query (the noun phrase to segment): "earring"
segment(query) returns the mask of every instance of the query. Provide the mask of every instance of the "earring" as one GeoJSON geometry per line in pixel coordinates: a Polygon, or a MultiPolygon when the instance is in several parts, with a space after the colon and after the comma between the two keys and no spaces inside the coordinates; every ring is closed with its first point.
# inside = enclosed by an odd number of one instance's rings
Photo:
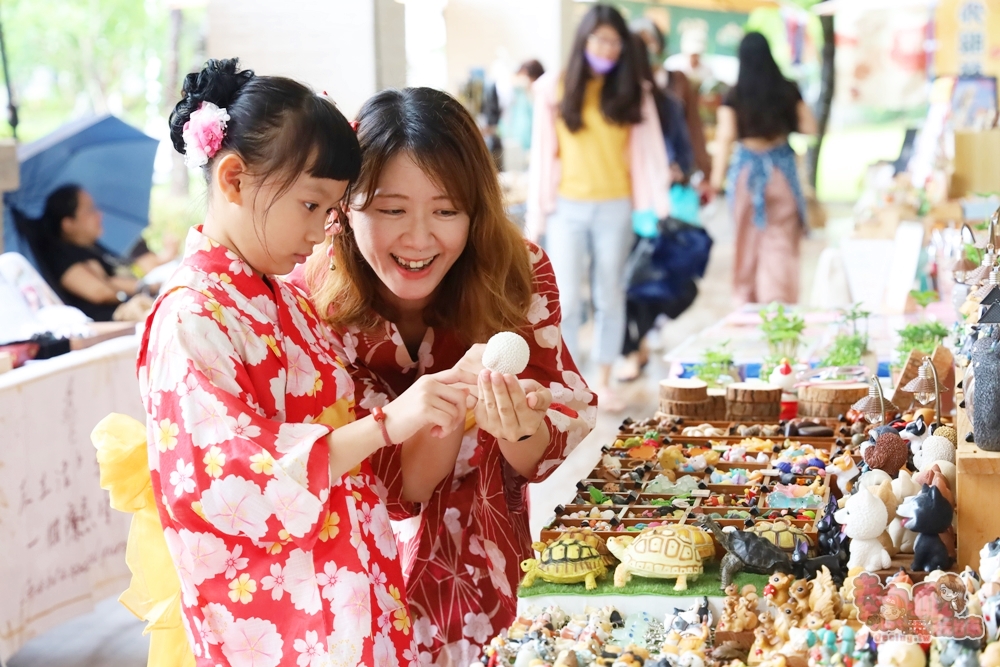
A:
{"type": "Polygon", "coordinates": [[[335,258],[335,236],[342,232],[343,227],[340,219],[340,215],[339,211],[333,211],[325,227],[325,231],[328,239],[327,255],[330,261],[330,271],[336,271],[335,258]]]}

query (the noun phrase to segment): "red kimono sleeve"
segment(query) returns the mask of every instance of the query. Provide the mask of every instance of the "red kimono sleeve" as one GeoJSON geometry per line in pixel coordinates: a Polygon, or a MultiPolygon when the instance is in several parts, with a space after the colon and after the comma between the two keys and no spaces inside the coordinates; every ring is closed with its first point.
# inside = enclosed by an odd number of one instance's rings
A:
{"type": "Polygon", "coordinates": [[[213,315],[219,305],[207,296],[188,290],[179,290],[161,302],[146,351],[151,400],[147,408],[151,433],[151,465],[160,472],[164,508],[179,524],[204,531],[206,522],[220,533],[250,538],[259,544],[291,541],[304,550],[311,550],[318,536],[330,491],[329,452],[325,439],[332,429],[319,423],[288,423],[264,417],[253,394],[264,378],[274,392],[284,393],[283,369],[274,357],[265,357],[250,371],[235,349],[228,331],[213,315]],[[183,296],[191,300],[181,309],[171,312],[170,304],[183,296]]]}
{"type": "Polygon", "coordinates": [[[536,245],[529,243],[528,248],[532,256],[534,279],[534,292],[528,315],[530,327],[522,332],[529,345],[531,353],[529,367],[518,377],[535,380],[551,390],[554,404],[559,404],[548,411],[546,421],[549,431],[550,441],[534,472],[526,481],[533,483],[545,480],[595,427],[597,412],[597,396],[589,390],[561,336],[561,311],[559,303],[559,293],[553,269],[547,255],[536,245]]]}

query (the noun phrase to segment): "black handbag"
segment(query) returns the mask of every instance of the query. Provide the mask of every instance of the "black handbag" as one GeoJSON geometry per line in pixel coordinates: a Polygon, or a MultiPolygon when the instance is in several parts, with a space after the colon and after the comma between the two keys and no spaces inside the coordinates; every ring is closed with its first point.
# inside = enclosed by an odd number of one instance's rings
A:
{"type": "Polygon", "coordinates": [[[661,304],[662,311],[672,318],[686,310],[697,295],[696,280],[704,276],[713,241],[704,229],[677,219],[668,217],[659,222],[659,235],[655,238],[639,238],[626,263],[625,272],[628,298],[637,301],[661,304]]]}

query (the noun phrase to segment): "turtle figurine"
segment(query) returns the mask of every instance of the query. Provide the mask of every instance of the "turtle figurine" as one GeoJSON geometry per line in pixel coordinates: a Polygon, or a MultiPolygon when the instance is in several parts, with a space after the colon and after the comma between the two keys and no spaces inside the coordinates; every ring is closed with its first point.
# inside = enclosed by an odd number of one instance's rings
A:
{"type": "Polygon", "coordinates": [[[521,564],[521,568],[525,575],[521,585],[527,588],[532,586],[536,578],[552,583],[567,584],[585,582],[587,590],[597,589],[596,579],[604,577],[607,573],[605,559],[596,547],[577,537],[561,536],[550,544],[536,543],[532,547],[541,553],[539,559],[526,559],[521,564]]]}
{"type": "Polygon", "coordinates": [[[758,574],[771,574],[777,572],[792,574],[793,570],[791,559],[788,553],[764,537],[753,532],[741,530],[729,532],[724,531],[721,526],[708,515],[699,515],[696,521],[697,525],[712,532],[716,540],[727,552],[720,564],[721,582],[720,588],[725,589],[735,578],[740,571],[745,571],[758,574]]]}
{"type": "MultiPolygon", "coordinates": [[[[604,539],[592,530],[587,528],[572,528],[562,533],[559,537],[548,544],[551,544],[559,540],[576,539],[592,546],[600,553],[604,560],[606,566],[614,565],[617,561],[610,552],[604,539]]],[[[533,548],[541,553],[547,545],[543,543],[534,543],[533,548]]]]}
{"type": "Polygon", "coordinates": [[[760,521],[745,529],[766,539],[780,548],[787,551],[793,551],[798,543],[808,539],[805,532],[785,519],[778,519],[773,521],[760,521]]]}
{"type": "Polygon", "coordinates": [[[651,578],[676,579],[674,591],[687,590],[687,578],[696,579],[703,571],[703,560],[714,555],[715,547],[710,534],[695,526],[667,525],[646,529],[635,537],[627,536],[608,538],[607,545],[612,554],[622,562],[615,570],[614,587],[621,588],[625,586],[633,574],[651,578]]]}

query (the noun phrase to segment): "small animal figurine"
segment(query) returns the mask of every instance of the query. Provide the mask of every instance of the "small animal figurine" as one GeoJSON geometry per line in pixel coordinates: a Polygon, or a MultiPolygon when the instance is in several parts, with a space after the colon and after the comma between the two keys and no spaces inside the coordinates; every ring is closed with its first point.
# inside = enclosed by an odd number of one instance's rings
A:
{"type": "Polygon", "coordinates": [[[775,572],[791,573],[792,567],[791,561],[787,553],[764,537],[751,532],[739,530],[727,532],[707,514],[700,514],[696,520],[696,525],[711,531],[716,540],[727,552],[720,562],[721,586],[722,590],[729,585],[740,571],[769,575],[775,572]]]}
{"type": "Polygon", "coordinates": [[[790,601],[796,605],[796,612],[800,618],[804,617],[811,611],[809,605],[809,600],[812,589],[812,582],[802,579],[795,579],[789,589],[790,601]]]}
{"type": "Polygon", "coordinates": [[[739,590],[734,582],[725,588],[726,597],[723,602],[723,606],[717,630],[725,632],[735,632],[742,631],[736,629],[739,622],[737,615],[737,608],[740,597],[739,590]]]}
{"type": "Polygon", "coordinates": [[[914,548],[913,570],[929,572],[948,569],[953,561],[939,534],[950,528],[954,514],[954,510],[951,504],[946,500],[937,487],[924,485],[920,493],[904,502],[897,511],[904,520],[904,526],[918,533],[914,548]]]}
{"type": "Polygon", "coordinates": [[[847,494],[853,481],[860,476],[860,470],[857,466],[853,458],[849,453],[845,454],[834,459],[825,469],[827,474],[836,478],[837,482],[837,486],[843,496],[847,494]]]}
{"type": "MultiPolygon", "coordinates": [[[[849,554],[846,543],[847,538],[842,532],[840,524],[835,520],[834,515],[838,508],[837,499],[831,494],[823,516],[817,524],[817,539],[818,551],[821,556],[838,556],[845,569],[849,554]]],[[[808,556],[808,553],[802,555],[808,556]]]]}
{"type": "Polygon", "coordinates": [[[931,435],[924,440],[919,455],[914,457],[914,463],[918,470],[923,470],[938,461],[946,461],[953,464],[955,460],[956,447],[945,437],[938,435],[931,435]]]}
{"type": "Polygon", "coordinates": [[[865,487],[848,498],[843,509],[839,510],[835,516],[836,520],[844,526],[847,534],[851,539],[848,568],[861,567],[868,571],[875,571],[888,568],[891,563],[891,557],[878,539],[888,525],[888,514],[884,504],[865,487]]]}
{"type": "Polygon", "coordinates": [[[765,599],[775,606],[780,607],[789,601],[789,589],[794,579],[790,574],[778,572],[773,574],[769,577],[768,582],[763,591],[765,599]]]}
{"type": "Polygon", "coordinates": [[[809,543],[801,539],[797,543],[792,555],[793,572],[798,579],[813,579],[824,567],[830,572],[835,582],[839,585],[845,580],[845,566],[848,559],[839,553],[819,556],[811,559],[808,555],[809,543]]]}
{"type": "MultiPolygon", "coordinates": [[[[890,523],[896,518],[896,512],[898,503],[894,494],[891,481],[884,481],[879,486],[868,489],[878,498],[882,501],[886,508],[888,519],[890,523]]],[[[889,552],[890,556],[894,556],[897,552],[887,526],[886,529],[879,538],[884,548],[889,552]]]]}
{"type": "MultiPolygon", "coordinates": [[[[889,523],[888,532],[898,553],[912,553],[916,534],[903,527],[902,521],[898,516],[889,523]]],[[[905,470],[901,470],[898,477],[892,481],[892,490],[896,499],[897,507],[909,497],[918,494],[921,487],[913,479],[910,473],[905,470]]]]}
{"type": "Polygon", "coordinates": [[[872,487],[880,485],[882,482],[887,480],[891,482],[893,478],[887,472],[880,470],[874,469],[863,473],[860,477],[855,487],[854,491],[857,492],[858,489],[872,487]]]}
{"type": "Polygon", "coordinates": [[[741,591],[741,595],[738,601],[736,612],[739,626],[745,631],[750,631],[754,630],[759,622],[758,613],[758,604],[759,600],[755,586],[748,584],[741,591]]]}
{"type": "Polygon", "coordinates": [[[794,602],[787,602],[778,607],[775,613],[774,620],[774,629],[775,633],[782,643],[789,642],[789,629],[793,627],[801,620],[794,602]]]}
{"type": "Polygon", "coordinates": [[[980,567],[979,572],[982,582],[993,582],[998,581],[997,573],[1000,573],[1000,536],[994,540],[984,545],[980,551],[980,567]]]}
{"type": "Polygon", "coordinates": [[[909,423],[899,434],[909,445],[912,459],[915,461],[919,455],[923,442],[930,434],[922,416],[909,423]]]}
{"type": "Polygon", "coordinates": [[[954,470],[954,465],[944,461],[937,461],[927,469],[919,473],[913,477],[913,481],[920,486],[928,485],[936,487],[939,490],[949,503],[954,504],[953,483],[943,472],[942,466],[950,466],[954,470]]]}
{"type": "Polygon", "coordinates": [[[882,470],[892,477],[896,476],[901,468],[906,465],[909,454],[908,445],[896,431],[883,433],[878,436],[874,444],[864,450],[863,457],[866,464],[873,470],[882,470]]]}
{"type": "Polygon", "coordinates": [[[830,573],[826,568],[822,568],[811,582],[811,589],[809,595],[808,604],[811,615],[818,616],[824,625],[831,622],[840,615],[845,601],[839,596],[839,590],[830,573]]]}
{"type": "Polygon", "coordinates": [[[840,597],[843,601],[842,611],[840,617],[845,620],[857,620],[857,609],[854,603],[855,580],[857,576],[864,572],[863,568],[858,567],[849,570],[839,592],[840,597]]]}

